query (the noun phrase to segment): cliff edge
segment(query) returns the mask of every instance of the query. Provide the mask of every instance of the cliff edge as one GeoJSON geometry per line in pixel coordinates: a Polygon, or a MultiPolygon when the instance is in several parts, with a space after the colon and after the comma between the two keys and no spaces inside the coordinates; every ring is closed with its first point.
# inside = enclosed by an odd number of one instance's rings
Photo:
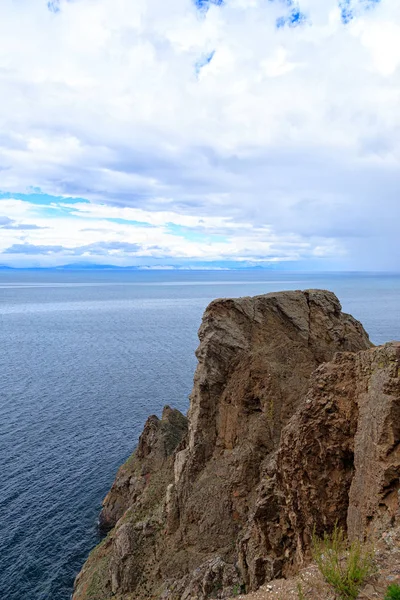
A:
{"type": "Polygon", "coordinates": [[[89,557],[75,583],[74,600],[134,599],[199,600],[228,597],[241,590],[252,591],[266,582],[290,574],[308,561],[311,531],[327,531],[337,522],[347,527],[351,537],[378,537],[399,522],[400,430],[400,345],[395,343],[374,349],[360,323],[343,312],[335,294],[321,290],[276,293],[250,298],[216,300],[206,309],[199,332],[198,364],[187,418],[167,407],[161,420],[149,417],[135,453],[120,470],[104,504],[100,522],[110,533],[89,557]]]}

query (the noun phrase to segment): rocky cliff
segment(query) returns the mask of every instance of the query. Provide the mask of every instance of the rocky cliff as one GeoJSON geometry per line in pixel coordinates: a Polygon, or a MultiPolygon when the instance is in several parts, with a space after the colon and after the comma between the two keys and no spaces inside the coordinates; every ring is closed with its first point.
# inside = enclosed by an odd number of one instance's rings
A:
{"type": "Polygon", "coordinates": [[[373,349],[361,324],[341,311],[339,300],[328,291],[310,290],[212,302],[206,310],[199,332],[198,362],[187,422],[179,412],[166,408],[161,420],[150,416],[134,454],[120,470],[113,487],[104,502],[100,523],[111,530],[101,545],[93,551],[76,581],[74,600],[104,600],[108,598],[183,600],[230,596],[235,591],[256,589],[264,582],[292,572],[308,558],[311,531],[328,531],[336,521],[347,526],[350,536],[378,536],[399,521],[400,430],[400,389],[399,384],[400,346],[395,343],[373,349]]]}

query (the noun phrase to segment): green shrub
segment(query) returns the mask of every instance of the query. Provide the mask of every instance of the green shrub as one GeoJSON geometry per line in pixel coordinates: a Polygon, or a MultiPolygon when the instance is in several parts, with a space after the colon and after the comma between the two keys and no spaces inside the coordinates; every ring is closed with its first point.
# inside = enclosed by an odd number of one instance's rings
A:
{"type": "Polygon", "coordinates": [[[245,594],[245,585],[243,584],[235,584],[233,587],[232,595],[234,596],[238,596],[242,594],[245,594]]]}
{"type": "Polygon", "coordinates": [[[388,587],[385,597],[385,600],[400,600],[400,586],[397,584],[393,584],[388,587]]]}
{"type": "Polygon", "coordinates": [[[359,541],[355,541],[349,544],[345,535],[342,529],[336,526],[331,535],[324,534],[322,539],[314,535],[312,543],[313,549],[313,557],[325,581],[333,587],[337,596],[342,600],[356,600],[363,583],[374,573],[374,563],[372,550],[364,545],[359,541]]]}

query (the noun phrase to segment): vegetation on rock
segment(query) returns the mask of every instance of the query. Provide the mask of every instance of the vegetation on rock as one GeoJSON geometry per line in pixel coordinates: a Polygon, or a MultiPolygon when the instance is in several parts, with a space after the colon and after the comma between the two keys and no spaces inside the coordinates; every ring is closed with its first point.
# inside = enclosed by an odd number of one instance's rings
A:
{"type": "Polygon", "coordinates": [[[389,586],[386,593],[385,600],[400,600],[400,585],[394,584],[389,586]]]}
{"type": "Polygon", "coordinates": [[[314,535],[312,542],[313,557],[321,573],[328,584],[332,586],[340,600],[354,600],[358,597],[360,589],[366,581],[374,572],[374,554],[371,548],[358,540],[349,543],[343,530],[336,525],[331,535],[326,534],[321,538],[314,535]]]}

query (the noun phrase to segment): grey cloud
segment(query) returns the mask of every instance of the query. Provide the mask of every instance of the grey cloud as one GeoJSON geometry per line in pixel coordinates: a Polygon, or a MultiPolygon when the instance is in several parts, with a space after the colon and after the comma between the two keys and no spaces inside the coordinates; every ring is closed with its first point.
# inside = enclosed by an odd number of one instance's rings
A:
{"type": "Polygon", "coordinates": [[[45,227],[38,226],[34,224],[14,224],[16,225],[5,226],[0,228],[12,230],[21,230],[25,231],[32,230],[39,230],[48,229],[45,227]]]}
{"type": "Polygon", "coordinates": [[[10,225],[14,222],[13,220],[5,216],[0,216],[0,227],[4,227],[10,225]]]}
{"type": "Polygon", "coordinates": [[[113,251],[119,251],[128,254],[134,254],[141,250],[140,244],[119,242],[100,242],[73,248],[67,248],[60,245],[36,245],[27,243],[23,244],[14,244],[1,253],[6,254],[46,255],[61,254],[67,256],[81,256],[86,254],[106,256],[113,251]]]}
{"type": "MultiPolygon", "coordinates": [[[[46,187],[55,188],[59,193],[83,197],[117,206],[130,206],[152,211],[169,210],[199,217],[224,216],[244,225],[249,223],[254,227],[268,227],[279,236],[294,235],[315,245],[318,237],[318,246],[324,239],[336,239],[348,253],[350,264],[380,269],[389,265],[396,269],[395,254],[400,255],[400,241],[397,231],[400,214],[400,177],[397,168],[363,160],[355,160],[351,154],[337,153],[305,146],[299,148],[275,147],[270,150],[255,148],[243,149],[242,155],[234,154],[222,155],[207,147],[195,146],[179,157],[167,152],[163,158],[159,150],[143,150],[110,145],[108,154],[101,155],[96,168],[81,163],[72,170],[61,165],[53,174],[47,173],[46,187]],[[132,174],[143,175],[144,179],[130,189],[117,183],[112,184],[100,178],[103,168],[111,179],[114,174],[132,174]],[[373,238],[373,244],[360,242],[373,238]]],[[[97,154],[97,146],[87,147],[93,161],[97,154]]],[[[231,230],[222,228],[212,233],[230,236],[231,230]]],[[[97,248],[97,253],[108,252],[103,248],[97,248]]],[[[244,235],[250,230],[243,226],[244,235]]],[[[87,248],[79,253],[94,251],[87,248]]]]}
{"type": "Polygon", "coordinates": [[[82,247],[76,250],[90,251],[94,253],[98,253],[111,251],[116,250],[128,253],[135,253],[141,250],[142,246],[139,244],[134,243],[111,241],[113,242],[103,242],[95,243],[82,247]]]}
{"type": "Polygon", "coordinates": [[[10,247],[6,249],[1,253],[6,254],[30,254],[34,255],[41,254],[47,255],[60,253],[66,250],[61,246],[52,246],[36,245],[27,243],[25,244],[14,244],[10,247]]]}
{"type": "MultiPolygon", "coordinates": [[[[11,133],[5,133],[3,130],[0,134],[0,147],[16,150],[26,150],[26,141],[16,136],[11,133]]],[[[0,68],[0,76],[1,78],[2,72],[5,73],[5,70],[0,68]]],[[[1,166],[0,169],[1,171],[1,166]]]]}
{"type": "Polygon", "coordinates": [[[42,227],[35,224],[25,224],[17,223],[16,221],[5,216],[0,216],[0,229],[15,230],[35,230],[46,229],[46,227],[42,227]]]}

